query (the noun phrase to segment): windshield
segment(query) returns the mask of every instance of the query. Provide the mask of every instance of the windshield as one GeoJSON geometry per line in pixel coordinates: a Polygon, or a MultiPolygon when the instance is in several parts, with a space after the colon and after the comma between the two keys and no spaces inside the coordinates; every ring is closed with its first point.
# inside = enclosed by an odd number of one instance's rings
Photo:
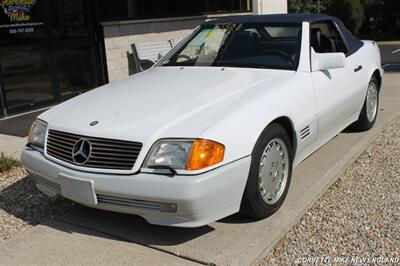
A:
{"type": "Polygon", "coordinates": [[[243,24],[206,25],[202,27],[177,50],[161,63],[162,66],[208,66],[231,67],[266,68],[275,69],[296,70],[298,65],[300,51],[301,37],[301,24],[277,24],[259,23],[243,24]]]}

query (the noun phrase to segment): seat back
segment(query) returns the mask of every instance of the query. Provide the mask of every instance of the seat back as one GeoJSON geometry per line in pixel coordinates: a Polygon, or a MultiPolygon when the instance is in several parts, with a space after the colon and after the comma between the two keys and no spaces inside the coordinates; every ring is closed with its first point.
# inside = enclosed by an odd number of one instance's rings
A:
{"type": "Polygon", "coordinates": [[[230,43],[229,47],[225,53],[224,57],[229,58],[237,58],[246,57],[248,53],[249,54],[253,54],[252,53],[257,47],[257,42],[258,38],[256,34],[256,33],[248,31],[242,31],[235,33],[230,42],[230,43]]]}
{"type": "Polygon", "coordinates": [[[316,52],[321,53],[327,53],[336,52],[336,45],[334,40],[329,37],[325,36],[319,28],[312,28],[311,31],[311,45],[316,52]]]}

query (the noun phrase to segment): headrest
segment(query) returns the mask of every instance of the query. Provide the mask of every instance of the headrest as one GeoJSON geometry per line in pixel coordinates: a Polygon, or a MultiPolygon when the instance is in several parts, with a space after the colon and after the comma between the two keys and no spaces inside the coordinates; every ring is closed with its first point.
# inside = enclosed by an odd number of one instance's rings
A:
{"type": "Polygon", "coordinates": [[[318,28],[312,28],[311,31],[311,45],[314,49],[316,52],[320,51],[321,45],[321,36],[322,34],[320,29],[318,28]]]}

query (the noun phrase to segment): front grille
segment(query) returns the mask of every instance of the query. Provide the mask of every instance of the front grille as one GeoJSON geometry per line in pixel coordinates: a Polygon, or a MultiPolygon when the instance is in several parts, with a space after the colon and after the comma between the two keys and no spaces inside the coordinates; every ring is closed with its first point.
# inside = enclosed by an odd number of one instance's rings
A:
{"type": "Polygon", "coordinates": [[[83,167],[118,170],[128,170],[132,169],[134,165],[142,147],[142,143],[101,138],[78,135],[54,130],[49,130],[46,146],[46,151],[48,155],[68,163],[75,164],[72,153],[74,145],[81,139],[88,140],[91,144],[92,149],[88,161],[79,165],[83,167]]]}

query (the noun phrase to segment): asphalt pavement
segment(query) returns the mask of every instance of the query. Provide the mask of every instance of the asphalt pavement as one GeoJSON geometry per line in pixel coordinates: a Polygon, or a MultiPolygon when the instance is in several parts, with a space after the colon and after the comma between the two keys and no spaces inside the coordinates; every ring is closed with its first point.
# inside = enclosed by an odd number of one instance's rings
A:
{"type": "Polygon", "coordinates": [[[381,53],[382,65],[384,68],[386,73],[387,72],[400,72],[400,42],[398,43],[380,43],[379,46],[381,53]]]}
{"type": "Polygon", "coordinates": [[[28,135],[30,127],[35,118],[43,112],[43,110],[41,111],[37,111],[15,116],[0,120],[0,134],[13,136],[20,137],[25,137],[28,135]]]}

